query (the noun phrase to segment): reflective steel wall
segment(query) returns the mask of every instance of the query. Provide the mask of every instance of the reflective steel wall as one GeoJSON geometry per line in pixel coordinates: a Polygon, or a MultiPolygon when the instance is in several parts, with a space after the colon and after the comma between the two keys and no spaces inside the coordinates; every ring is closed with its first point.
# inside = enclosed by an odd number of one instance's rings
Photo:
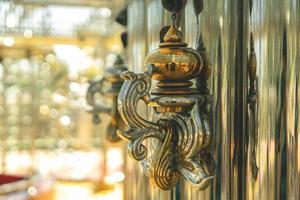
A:
{"type": "MultiPolygon", "coordinates": [[[[173,191],[165,192],[151,186],[146,180],[138,183],[148,188],[147,193],[143,190],[128,191],[128,193],[135,193],[135,198],[127,198],[131,200],[138,199],[165,200],[169,199],[200,200],[220,199],[224,200],[241,199],[277,200],[281,199],[300,200],[300,121],[299,117],[300,85],[300,0],[216,0],[210,1],[204,0],[204,8],[200,18],[200,27],[213,67],[210,82],[210,88],[214,98],[212,109],[212,123],[215,136],[215,154],[217,161],[217,173],[214,181],[209,188],[204,191],[195,191],[182,181],[173,191]],[[251,129],[251,118],[247,99],[249,84],[247,68],[251,31],[253,35],[257,62],[257,112],[255,116],[257,123],[256,129],[257,139],[251,129]],[[257,164],[258,170],[256,175],[253,163],[257,164]]],[[[128,55],[131,63],[139,63],[132,68],[135,72],[143,69],[143,59],[146,53],[156,48],[159,42],[159,30],[170,21],[170,14],[164,11],[159,0],[132,0],[129,4],[129,22],[131,29],[129,36],[131,48],[128,48],[128,55]],[[143,4],[143,8],[133,9],[136,4],[143,4]],[[143,25],[138,17],[144,17],[143,25]]],[[[195,47],[197,25],[193,7],[192,0],[188,0],[187,6],[181,18],[181,29],[188,44],[195,47]]],[[[138,170],[130,173],[140,173],[138,170]]]]}
{"type": "MultiPolygon", "coordinates": [[[[128,2],[128,39],[127,56],[128,66],[129,70],[137,72],[142,72],[144,69],[143,63],[146,55],[147,42],[146,23],[145,1],[133,0],[128,2]]],[[[144,174],[141,168],[136,161],[127,154],[126,157],[126,166],[125,173],[126,175],[124,189],[124,195],[126,200],[143,199],[148,199],[150,187],[148,182],[148,178],[144,174]]],[[[146,114],[146,112],[143,113],[146,114]]]]}
{"type": "Polygon", "coordinates": [[[297,0],[290,0],[280,1],[277,0],[273,1],[253,1],[253,9],[249,19],[250,21],[249,29],[254,33],[255,47],[257,51],[258,67],[258,89],[259,93],[258,104],[258,140],[257,159],[259,167],[259,174],[257,179],[251,181],[251,177],[248,177],[248,189],[247,194],[248,199],[300,199],[299,193],[300,187],[299,148],[299,139],[300,133],[298,128],[299,120],[298,118],[299,110],[298,104],[299,100],[299,69],[300,65],[299,58],[299,40],[300,2],[297,0]]]}

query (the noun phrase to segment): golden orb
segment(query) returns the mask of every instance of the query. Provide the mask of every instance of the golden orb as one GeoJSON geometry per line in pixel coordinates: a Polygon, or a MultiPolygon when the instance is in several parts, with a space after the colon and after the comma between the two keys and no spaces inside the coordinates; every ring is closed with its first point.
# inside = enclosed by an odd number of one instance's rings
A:
{"type": "Polygon", "coordinates": [[[145,65],[153,65],[156,70],[153,76],[153,80],[166,81],[189,80],[198,76],[202,68],[202,59],[198,52],[192,48],[188,48],[186,43],[182,41],[182,35],[180,31],[173,26],[172,25],[164,37],[164,41],[160,44],[158,49],[155,50],[145,57],[145,65]]]}

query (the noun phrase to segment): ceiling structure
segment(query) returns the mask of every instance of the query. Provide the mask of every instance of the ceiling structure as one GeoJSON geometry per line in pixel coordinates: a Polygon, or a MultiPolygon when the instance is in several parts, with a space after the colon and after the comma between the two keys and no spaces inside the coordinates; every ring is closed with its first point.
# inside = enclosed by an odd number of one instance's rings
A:
{"type": "Polygon", "coordinates": [[[44,6],[49,5],[55,5],[74,6],[78,6],[83,7],[81,6],[92,7],[97,8],[102,7],[117,8],[115,9],[122,8],[122,4],[123,6],[125,2],[125,0],[13,0],[14,3],[19,4],[23,4],[42,5],[44,6]]]}
{"type": "Polygon", "coordinates": [[[125,6],[124,0],[11,0],[13,1],[0,0],[1,5],[0,10],[0,20],[1,34],[13,34],[19,31],[22,33],[27,29],[31,30],[35,29],[35,35],[66,35],[70,38],[70,32],[74,33],[79,30],[73,30],[83,28],[87,32],[93,32],[102,34],[106,34],[114,28],[108,23],[112,23],[115,19],[120,10],[124,8],[125,6]]]}
{"type": "Polygon", "coordinates": [[[2,43],[4,47],[9,47],[10,50],[22,47],[33,49],[43,49],[56,43],[63,44],[75,44],[81,46],[89,45],[94,46],[101,43],[102,48],[108,48],[104,46],[112,46],[105,41],[119,40],[120,33],[124,29],[114,21],[120,10],[125,7],[125,0],[11,0],[13,1],[0,0],[1,5],[0,10],[0,46],[2,43]]]}

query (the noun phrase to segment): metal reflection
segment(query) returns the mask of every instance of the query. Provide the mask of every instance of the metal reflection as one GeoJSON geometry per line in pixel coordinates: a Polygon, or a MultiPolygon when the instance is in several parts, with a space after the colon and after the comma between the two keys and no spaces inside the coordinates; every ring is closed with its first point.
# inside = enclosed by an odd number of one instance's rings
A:
{"type": "Polygon", "coordinates": [[[99,113],[105,113],[111,115],[111,121],[109,126],[107,130],[107,136],[106,134],[107,139],[111,142],[117,142],[121,140],[116,133],[117,130],[124,130],[125,125],[121,118],[117,109],[117,98],[121,87],[123,83],[123,79],[119,77],[121,73],[127,70],[127,69],[122,58],[118,55],[116,60],[113,66],[108,68],[105,72],[105,76],[101,79],[93,81],[91,81],[87,93],[87,100],[88,104],[92,106],[92,109],[88,111],[93,114],[93,122],[98,125],[101,121],[99,117],[99,113]],[[112,103],[111,107],[107,107],[102,104],[99,104],[96,100],[96,94],[99,94],[104,97],[112,99],[112,103]]]}
{"type": "MultiPolygon", "coordinates": [[[[191,200],[200,199],[277,199],[299,199],[299,173],[300,165],[299,159],[295,159],[299,153],[299,112],[300,83],[299,50],[299,19],[300,0],[268,0],[264,1],[254,0],[233,1],[229,0],[221,0],[219,1],[205,1],[203,12],[199,18],[201,30],[213,65],[212,75],[209,81],[209,87],[213,94],[212,111],[213,115],[212,132],[217,136],[216,143],[218,158],[218,167],[216,177],[208,192],[192,190],[185,181],[180,188],[182,198],[191,200]],[[249,120],[249,109],[250,105],[247,100],[249,90],[247,68],[249,35],[250,31],[253,32],[257,62],[256,102],[257,118],[257,137],[256,164],[259,168],[256,179],[253,175],[252,168],[254,151],[255,137],[252,137],[252,142],[247,140],[247,133],[253,133],[248,129],[252,120],[249,120]],[[239,162],[247,167],[246,174],[238,166],[239,162]],[[242,148],[248,148],[247,153],[236,151],[242,148]],[[244,93],[240,93],[238,88],[244,87],[244,93]],[[238,129],[241,125],[244,121],[246,125],[238,129]],[[237,59],[244,61],[235,64],[237,59]],[[236,120],[243,117],[247,120],[236,120]],[[238,137],[246,139],[238,141],[238,137]]],[[[148,5],[147,27],[148,46],[150,50],[157,45],[158,38],[156,34],[164,21],[164,14],[157,5],[160,0],[150,0],[148,5]]],[[[181,21],[185,23],[180,27],[188,44],[195,44],[197,27],[193,4],[193,1],[187,1],[187,8],[181,21]]],[[[170,197],[162,196],[163,192],[153,188],[153,195],[148,199],[166,199],[170,197]]],[[[135,63],[142,59],[134,59],[135,63]]]]}
{"type": "Polygon", "coordinates": [[[250,39],[250,52],[248,60],[248,72],[250,84],[249,89],[248,95],[249,117],[249,124],[250,146],[251,158],[250,158],[252,174],[254,179],[258,178],[257,177],[259,168],[258,169],[256,158],[257,144],[258,138],[257,133],[258,135],[257,126],[257,96],[256,83],[257,79],[256,76],[256,72],[257,64],[255,51],[254,46],[253,36],[251,32],[250,39]]]}

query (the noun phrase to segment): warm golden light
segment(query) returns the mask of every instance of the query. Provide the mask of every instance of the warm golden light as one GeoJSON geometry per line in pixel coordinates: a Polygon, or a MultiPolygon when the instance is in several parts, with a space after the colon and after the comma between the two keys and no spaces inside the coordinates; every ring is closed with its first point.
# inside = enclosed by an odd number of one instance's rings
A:
{"type": "Polygon", "coordinates": [[[42,115],[46,115],[49,114],[50,109],[49,108],[47,105],[43,105],[41,106],[40,106],[39,110],[42,115]]]}
{"type": "Polygon", "coordinates": [[[124,180],[122,169],[123,164],[122,153],[115,149],[109,152],[108,163],[103,156],[103,136],[104,127],[94,128],[86,110],[86,92],[89,80],[97,76],[103,76],[104,68],[107,64],[106,57],[122,50],[119,34],[123,29],[114,22],[115,14],[111,6],[103,2],[96,6],[90,6],[84,1],[74,1],[75,5],[69,5],[53,2],[49,5],[46,0],[39,4],[15,1],[2,1],[0,8],[0,45],[1,49],[0,62],[0,130],[1,139],[0,158],[0,173],[20,175],[30,178],[30,183],[22,192],[32,200],[87,200],[106,199],[121,200],[122,191],[111,190],[107,193],[98,193],[99,180],[104,183],[106,176],[113,189],[124,180]],[[43,190],[53,191],[52,197],[40,196],[43,190]],[[115,166],[111,158],[112,155],[118,159],[115,166]],[[106,164],[110,166],[108,171],[103,170],[106,164]],[[31,181],[33,177],[38,183],[31,181]]]}
{"type": "Polygon", "coordinates": [[[3,39],[2,37],[2,42],[4,46],[10,47],[14,45],[15,43],[15,39],[12,37],[4,37],[3,39]]]}
{"type": "Polygon", "coordinates": [[[109,184],[114,184],[120,182],[122,182],[125,178],[125,176],[123,172],[115,172],[111,174],[110,175],[105,177],[105,182],[109,184]]]}

